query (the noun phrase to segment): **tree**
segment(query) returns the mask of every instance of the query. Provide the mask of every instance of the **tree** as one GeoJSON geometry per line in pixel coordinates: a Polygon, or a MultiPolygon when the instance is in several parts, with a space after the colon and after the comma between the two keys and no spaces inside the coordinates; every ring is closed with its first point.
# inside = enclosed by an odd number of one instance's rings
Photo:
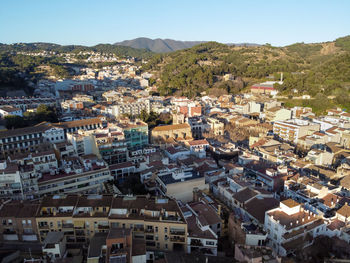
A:
{"type": "Polygon", "coordinates": [[[24,118],[16,115],[9,115],[5,117],[6,123],[6,128],[8,129],[12,129],[21,128],[26,126],[26,122],[25,122],[24,118]]]}

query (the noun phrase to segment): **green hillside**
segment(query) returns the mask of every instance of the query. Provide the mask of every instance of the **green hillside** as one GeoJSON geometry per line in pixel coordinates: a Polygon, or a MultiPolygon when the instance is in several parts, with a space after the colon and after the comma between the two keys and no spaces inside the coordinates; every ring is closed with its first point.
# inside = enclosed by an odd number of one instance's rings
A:
{"type": "Polygon", "coordinates": [[[350,75],[350,37],[344,37],[332,42],[310,44],[298,43],[284,47],[274,47],[268,44],[261,46],[229,46],[213,42],[204,43],[188,49],[177,51],[172,53],[154,56],[147,65],[144,65],[143,70],[155,72],[156,78],[156,84],[160,93],[164,95],[176,94],[191,97],[197,96],[203,92],[209,93],[236,93],[240,92],[256,82],[269,80],[273,77],[278,80],[282,71],[284,75],[284,84],[277,87],[282,95],[288,96],[292,95],[296,96],[306,94],[316,96],[319,92],[325,96],[335,96],[336,105],[349,103],[350,75]],[[237,77],[235,81],[224,81],[222,76],[229,73],[237,77]]]}

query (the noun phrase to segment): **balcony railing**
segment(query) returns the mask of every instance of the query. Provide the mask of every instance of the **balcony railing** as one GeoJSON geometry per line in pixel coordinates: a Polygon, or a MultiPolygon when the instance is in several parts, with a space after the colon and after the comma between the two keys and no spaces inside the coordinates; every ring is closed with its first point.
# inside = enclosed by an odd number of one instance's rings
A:
{"type": "Polygon", "coordinates": [[[184,237],[180,237],[174,236],[175,237],[170,237],[170,241],[173,242],[185,242],[185,238],[184,237]]]}
{"type": "Polygon", "coordinates": [[[154,233],[154,229],[153,228],[151,229],[146,228],[144,231],[147,233],[154,233]]]}
{"type": "Polygon", "coordinates": [[[128,249],[126,248],[118,249],[120,248],[111,248],[110,253],[111,257],[113,255],[124,255],[128,253],[128,249]]]}
{"type": "Polygon", "coordinates": [[[98,229],[109,229],[109,225],[98,225],[98,229]]]}
{"type": "Polygon", "coordinates": [[[133,231],[139,232],[143,232],[144,231],[144,227],[142,227],[134,226],[133,229],[133,231]]]}
{"type": "Polygon", "coordinates": [[[170,230],[170,234],[173,235],[185,235],[185,231],[177,230],[170,230]]]}
{"type": "Polygon", "coordinates": [[[74,224],[72,223],[63,223],[62,226],[62,228],[74,228],[74,224]]]}
{"type": "Polygon", "coordinates": [[[47,225],[39,225],[39,227],[38,225],[39,229],[49,229],[49,226],[47,225]]]}
{"type": "Polygon", "coordinates": [[[16,234],[16,231],[12,230],[4,230],[3,233],[5,235],[9,235],[16,234]]]}

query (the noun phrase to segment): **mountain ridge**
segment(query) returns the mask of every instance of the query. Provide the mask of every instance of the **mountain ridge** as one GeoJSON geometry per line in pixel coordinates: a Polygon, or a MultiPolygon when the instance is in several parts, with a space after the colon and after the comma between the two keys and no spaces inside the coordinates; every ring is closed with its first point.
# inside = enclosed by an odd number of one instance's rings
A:
{"type": "Polygon", "coordinates": [[[209,41],[184,41],[169,39],[162,39],[160,38],[152,39],[144,37],[140,37],[134,39],[121,41],[114,44],[115,45],[122,46],[126,46],[138,49],[147,49],[153,52],[158,53],[167,53],[188,48],[190,48],[196,45],[207,42],[209,41]]]}

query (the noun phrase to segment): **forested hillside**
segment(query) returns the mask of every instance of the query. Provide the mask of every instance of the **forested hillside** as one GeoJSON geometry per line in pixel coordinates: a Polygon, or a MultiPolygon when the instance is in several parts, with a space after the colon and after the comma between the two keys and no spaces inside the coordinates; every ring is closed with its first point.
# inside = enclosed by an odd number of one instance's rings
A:
{"type": "Polygon", "coordinates": [[[244,46],[237,47],[211,42],[198,45],[189,49],[178,51],[168,54],[156,55],[143,67],[143,71],[153,71],[156,76],[156,82],[159,92],[164,95],[177,94],[192,97],[204,92],[208,93],[219,92],[237,93],[247,88],[252,84],[261,81],[271,80],[272,76],[278,80],[282,71],[284,75],[284,85],[277,85],[281,95],[300,95],[307,94],[314,96],[320,93],[326,96],[335,96],[336,103],[343,105],[350,102],[349,96],[350,82],[350,35],[332,42],[309,44],[299,43],[284,47],[274,47],[268,44],[261,46],[244,46]],[[224,81],[222,76],[229,73],[237,78],[233,81],[224,81]]]}

